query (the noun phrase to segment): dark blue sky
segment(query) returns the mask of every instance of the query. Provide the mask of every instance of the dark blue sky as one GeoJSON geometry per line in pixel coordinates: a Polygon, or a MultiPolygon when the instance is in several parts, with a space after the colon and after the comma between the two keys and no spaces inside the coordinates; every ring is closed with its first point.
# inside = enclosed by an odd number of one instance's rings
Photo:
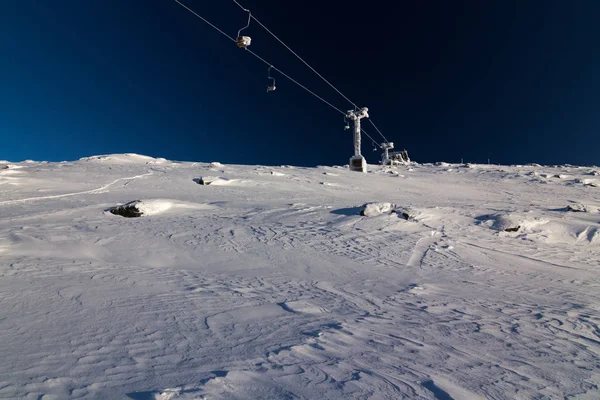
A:
{"type": "MultiPolygon", "coordinates": [[[[21,0],[0,2],[0,159],[71,160],[94,154],[133,152],[179,160],[216,161],[227,163],[312,165],[346,163],[353,152],[351,133],[343,130],[343,117],[276,73],[278,91],[266,94],[267,67],[170,0],[21,0]]],[[[353,101],[370,109],[370,115],[389,140],[406,149],[415,161],[460,161],[508,163],[543,163],[600,164],[600,2],[593,0],[388,1],[317,1],[245,0],[241,3],[353,101]]],[[[254,40],[250,48],[339,108],[350,109],[348,104],[255,23],[246,31],[254,40]]],[[[231,1],[181,0],[232,36],[246,23],[246,14],[231,1]]],[[[379,158],[365,137],[362,151],[372,163],[379,158]]],[[[366,123],[366,130],[376,139],[379,135],[366,123]]]]}

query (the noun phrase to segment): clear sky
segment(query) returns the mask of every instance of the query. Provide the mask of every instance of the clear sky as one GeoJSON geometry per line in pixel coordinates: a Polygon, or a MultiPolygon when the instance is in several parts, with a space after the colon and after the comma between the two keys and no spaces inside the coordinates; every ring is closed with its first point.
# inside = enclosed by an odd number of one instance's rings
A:
{"type": "MultiPolygon", "coordinates": [[[[351,132],[343,130],[343,116],[276,73],[277,92],[267,93],[267,67],[171,0],[21,0],[0,2],[0,159],[72,160],[95,154],[133,152],[172,159],[252,164],[345,164],[353,153],[351,132]]],[[[389,140],[406,149],[415,161],[461,161],[507,163],[600,164],[600,3],[596,0],[538,0],[324,1],[240,0],[252,13],[359,106],[368,106],[373,120],[389,140]]],[[[252,50],[342,110],[353,108],[255,23],[246,31],[253,39],[252,50]]],[[[246,22],[247,15],[230,0],[181,0],[233,37],[246,22]]],[[[379,159],[366,137],[362,149],[370,163],[379,159]]],[[[379,141],[379,134],[367,123],[365,129],[379,141]]]]}

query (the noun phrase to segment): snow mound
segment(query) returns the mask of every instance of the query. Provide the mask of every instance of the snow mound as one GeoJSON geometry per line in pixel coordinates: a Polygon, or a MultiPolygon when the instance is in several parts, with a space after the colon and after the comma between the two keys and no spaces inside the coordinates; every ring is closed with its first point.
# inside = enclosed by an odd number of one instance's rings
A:
{"type": "Polygon", "coordinates": [[[577,182],[583,184],[584,186],[599,187],[600,187],[600,183],[597,180],[593,179],[578,179],[577,182]]]}
{"type": "Polygon", "coordinates": [[[80,158],[80,161],[93,161],[106,163],[111,164],[162,164],[170,162],[164,158],[156,158],[149,156],[142,155],[134,153],[125,153],[123,154],[118,154],[100,155],[80,158]]]}
{"type": "Polygon", "coordinates": [[[285,176],[286,174],[279,172],[275,171],[271,171],[271,175],[276,176],[285,176]]]}
{"type": "Polygon", "coordinates": [[[283,309],[289,312],[293,312],[309,314],[319,314],[328,312],[327,309],[307,300],[297,300],[295,301],[280,303],[279,304],[283,309]]]}
{"type": "Polygon", "coordinates": [[[390,213],[394,211],[395,205],[391,203],[385,202],[374,202],[372,203],[367,203],[363,205],[359,215],[363,216],[372,217],[380,215],[386,213],[390,213]]]}
{"type": "Polygon", "coordinates": [[[208,185],[215,186],[226,186],[230,185],[241,186],[253,186],[253,181],[241,179],[232,179],[220,177],[210,176],[206,176],[202,177],[193,179],[193,181],[201,185],[208,186],[208,185]]]}
{"type": "Polygon", "coordinates": [[[132,218],[146,216],[152,216],[161,214],[172,209],[190,209],[203,210],[214,208],[205,204],[192,203],[166,199],[154,199],[150,200],[137,200],[129,202],[125,204],[113,207],[107,210],[112,214],[119,215],[128,218],[132,218]]]}
{"type": "Polygon", "coordinates": [[[209,164],[209,168],[222,168],[225,166],[219,162],[212,162],[209,164]]]}
{"type": "Polygon", "coordinates": [[[525,229],[548,223],[548,220],[535,217],[531,218],[522,215],[506,213],[508,214],[499,213],[497,214],[484,215],[477,218],[475,218],[481,222],[481,224],[499,232],[518,232],[525,229]]]}
{"type": "Polygon", "coordinates": [[[6,164],[0,167],[0,171],[3,175],[16,174],[20,174],[24,172],[22,171],[18,171],[19,169],[23,169],[23,166],[11,164],[6,164]]]}
{"type": "Polygon", "coordinates": [[[578,224],[570,223],[565,223],[557,221],[550,221],[546,223],[531,227],[525,231],[525,235],[524,238],[528,239],[537,240],[549,243],[574,243],[587,244],[598,243],[599,229],[591,226],[582,226],[578,224]]]}
{"type": "MultiPolygon", "coordinates": [[[[500,236],[518,237],[522,239],[541,242],[550,243],[584,244],[597,243],[600,237],[600,233],[599,228],[577,220],[559,219],[556,220],[542,217],[538,217],[525,214],[511,213],[503,214],[486,215],[478,218],[482,225],[497,231],[500,236]]],[[[575,209],[578,206],[573,205],[575,209]]]]}

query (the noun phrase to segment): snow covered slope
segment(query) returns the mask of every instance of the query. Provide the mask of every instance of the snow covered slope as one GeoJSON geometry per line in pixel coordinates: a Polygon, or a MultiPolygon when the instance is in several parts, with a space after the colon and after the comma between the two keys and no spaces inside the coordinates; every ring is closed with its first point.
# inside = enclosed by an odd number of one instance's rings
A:
{"type": "Polygon", "coordinates": [[[369,174],[352,173],[342,168],[267,167],[175,162],[132,154],[91,157],[67,163],[4,163],[0,165],[0,399],[38,399],[368,399],[597,399],[600,395],[600,194],[598,168],[440,164],[372,168],[369,174]],[[108,212],[112,207],[139,200],[141,218],[125,218],[108,212]],[[368,202],[391,203],[376,213],[360,216],[361,206],[368,202]],[[217,177],[218,185],[197,185],[201,176],[217,177]]]}

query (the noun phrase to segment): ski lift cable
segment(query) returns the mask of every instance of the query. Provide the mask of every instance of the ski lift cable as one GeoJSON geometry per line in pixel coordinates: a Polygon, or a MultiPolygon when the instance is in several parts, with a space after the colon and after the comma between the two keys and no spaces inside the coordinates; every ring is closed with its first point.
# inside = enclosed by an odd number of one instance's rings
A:
{"type": "Polygon", "coordinates": [[[374,123],[370,117],[368,120],[376,130],[382,137],[384,139],[385,143],[389,143],[389,141],[387,139],[379,129],[374,123]]]}
{"type": "Polygon", "coordinates": [[[361,132],[364,134],[372,141],[373,145],[379,147],[379,146],[375,140],[362,128],[361,127],[361,132]]]}
{"type": "Polygon", "coordinates": [[[250,10],[243,7],[243,5],[242,7],[240,3],[235,0],[233,0],[234,2],[235,3],[243,10],[246,12],[250,13],[250,10]]]}
{"type": "MultiPolygon", "coordinates": [[[[325,78],[303,59],[278,37],[272,32],[261,22],[253,15],[251,14],[249,9],[244,8],[237,0],[233,0],[241,9],[249,13],[249,16],[278,41],[296,57],[301,61],[318,76],[346,100],[357,109],[360,108],[339,90],[325,78]]],[[[390,143],[387,139],[379,129],[373,122],[369,117],[369,120],[373,126],[382,137],[386,143],[390,143]]]]}
{"type": "MultiPolygon", "coordinates": [[[[303,85],[298,82],[294,79],[252,51],[247,48],[244,49],[257,58],[261,61],[269,66],[274,70],[278,72],[283,76],[300,87],[338,112],[346,116],[346,113],[341,110],[325,100],[303,85]]],[[[236,42],[236,40],[230,36],[187,6],[178,0],[173,0],[194,15],[225,36],[231,41],[236,42]]]]}
{"type": "MultiPolygon", "coordinates": [[[[359,107],[347,97],[339,90],[325,78],[303,59],[286,44],[280,39],[252,14],[249,16],[255,21],[287,49],[296,57],[301,61],[318,76],[333,89],[358,110],[359,107]]],[[[250,13],[250,11],[242,6],[237,0],[233,0],[241,9],[245,11],[250,13]]]]}
{"type": "Polygon", "coordinates": [[[341,114],[346,115],[346,113],[341,110],[325,100],[303,85],[298,82],[294,79],[264,59],[252,51],[246,48],[247,53],[248,52],[264,63],[269,66],[274,70],[278,72],[292,82],[326,104],[341,114]]]}
{"type": "MultiPolygon", "coordinates": [[[[345,116],[347,114],[341,110],[325,100],[321,97],[316,94],[279,69],[274,66],[252,51],[246,48],[248,52],[264,63],[268,65],[292,82],[326,104],[333,109],[345,116]]],[[[235,42],[235,39],[231,37],[227,34],[204,18],[194,11],[182,3],[178,0],[173,0],[178,4],[219,32],[230,40],[235,42]]],[[[361,131],[373,142],[376,146],[377,144],[374,139],[361,127],[361,131]]]]}
{"type": "Polygon", "coordinates": [[[178,0],[174,0],[174,1],[194,15],[212,27],[226,37],[235,43],[235,39],[231,37],[226,33],[217,27],[201,16],[194,11],[178,0]]]}

